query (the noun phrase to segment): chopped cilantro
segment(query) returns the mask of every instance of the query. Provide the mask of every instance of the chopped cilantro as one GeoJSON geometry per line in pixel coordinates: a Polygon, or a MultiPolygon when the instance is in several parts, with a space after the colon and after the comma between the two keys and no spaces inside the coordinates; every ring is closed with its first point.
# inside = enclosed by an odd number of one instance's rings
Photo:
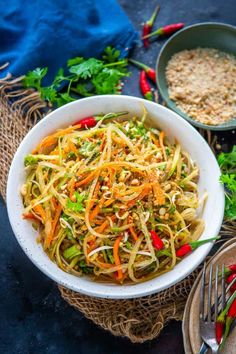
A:
{"type": "Polygon", "coordinates": [[[75,159],[76,158],[76,154],[75,153],[71,151],[71,153],[70,151],[67,155],[67,159],[75,159]]]}
{"type": "Polygon", "coordinates": [[[106,255],[107,253],[108,258],[113,265],[114,263],[114,258],[112,253],[110,249],[108,250],[106,250],[106,255]]]}
{"type": "Polygon", "coordinates": [[[84,211],[84,206],[83,204],[85,197],[84,195],[81,195],[77,192],[74,193],[76,197],[76,202],[72,202],[69,198],[67,200],[66,207],[71,210],[77,212],[78,212],[84,211]]]}
{"type": "Polygon", "coordinates": [[[89,274],[93,273],[93,267],[89,267],[84,260],[83,260],[79,262],[79,266],[81,270],[84,274],[89,274]]]}
{"type": "Polygon", "coordinates": [[[32,165],[37,163],[38,159],[36,156],[32,155],[27,155],[26,157],[25,155],[24,161],[24,165],[27,166],[32,165]]]}
{"type": "Polygon", "coordinates": [[[169,210],[169,214],[174,214],[176,210],[176,209],[175,205],[171,205],[171,206],[169,210]]]}
{"type": "Polygon", "coordinates": [[[126,248],[130,250],[132,249],[132,246],[130,242],[128,240],[126,243],[126,248]]]}
{"type": "Polygon", "coordinates": [[[166,147],[165,149],[167,157],[168,156],[170,155],[170,151],[169,147],[166,147]]]}
{"type": "Polygon", "coordinates": [[[92,153],[97,152],[98,148],[99,147],[95,144],[91,142],[87,141],[85,141],[81,146],[79,149],[79,152],[82,156],[87,157],[91,156],[92,153]]]}

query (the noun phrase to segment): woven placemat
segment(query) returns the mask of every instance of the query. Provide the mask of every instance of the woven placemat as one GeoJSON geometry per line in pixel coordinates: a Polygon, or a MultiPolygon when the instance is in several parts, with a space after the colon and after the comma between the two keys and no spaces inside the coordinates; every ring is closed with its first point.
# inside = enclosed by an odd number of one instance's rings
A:
{"type": "MultiPolygon", "coordinates": [[[[183,312],[186,300],[190,292],[192,286],[199,272],[200,267],[182,281],[171,287],[156,294],[141,298],[124,300],[99,299],[80,294],[59,286],[60,293],[66,301],[84,314],[88,318],[98,325],[115,335],[128,337],[132,342],[141,343],[145,341],[150,340],[158,336],[165,325],[172,319],[178,320],[182,319],[183,312]]],[[[0,79],[0,178],[0,192],[5,200],[6,194],[6,187],[7,177],[11,162],[15,152],[20,143],[26,134],[34,125],[39,120],[48,113],[49,109],[44,101],[42,102],[38,93],[32,90],[23,88],[22,83],[22,78],[12,79],[10,73],[4,78],[0,79]]],[[[221,232],[225,238],[233,236],[236,232],[236,223],[224,223],[221,232]]],[[[208,133],[208,143],[212,142],[210,135],[208,133]]]]}

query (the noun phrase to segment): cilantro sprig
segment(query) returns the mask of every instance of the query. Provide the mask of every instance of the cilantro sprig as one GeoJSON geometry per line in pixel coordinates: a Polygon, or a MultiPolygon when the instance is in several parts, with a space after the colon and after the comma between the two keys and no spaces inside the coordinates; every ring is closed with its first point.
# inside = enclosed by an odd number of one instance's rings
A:
{"type": "Polygon", "coordinates": [[[225,217],[228,219],[232,220],[236,220],[236,145],[234,145],[232,151],[228,153],[223,153],[219,154],[218,158],[218,162],[221,169],[222,175],[221,173],[220,181],[225,187],[225,217]]]}
{"type": "Polygon", "coordinates": [[[127,69],[128,63],[127,59],[120,59],[120,51],[109,46],[105,50],[102,59],[77,57],[68,60],[66,71],[61,67],[50,86],[43,86],[43,79],[47,76],[48,68],[37,68],[34,70],[27,73],[24,79],[24,86],[34,88],[39,91],[41,98],[49,102],[50,104],[58,107],[73,101],[79,97],[83,96],[84,97],[100,94],[119,94],[121,87],[121,79],[126,76],[130,75],[127,69]]]}

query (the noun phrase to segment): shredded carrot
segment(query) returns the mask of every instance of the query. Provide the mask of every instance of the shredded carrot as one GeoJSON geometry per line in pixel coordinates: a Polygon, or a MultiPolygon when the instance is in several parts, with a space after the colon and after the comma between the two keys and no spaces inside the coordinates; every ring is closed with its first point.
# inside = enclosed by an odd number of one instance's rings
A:
{"type": "Polygon", "coordinates": [[[69,183],[69,196],[71,200],[74,195],[75,189],[75,184],[76,182],[75,177],[72,177],[69,183]]]}
{"type": "MultiPolygon", "coordinates": [[[[96,249],[95,242],[96,238],[94,235],[93,238],[89,243],[88,241],[89,245],[89,248],[87,250],[86,259],[86,263],[89,264],[89,260],[87,256],[95,247],[96,249]]],[[[100,226],[95,229],[96,231],[96,232],[100,233],[104,231],[107,227],[109,223],[108,220],[105,220],[100,226]]]]}
{"type": "Polygon", "coordinates": [[[55,197],[52,197],[51,199],[54,207],[54,211],[57,207],[57,202],[55,197]]]}
{"type": "Polygon", "coordinates": [[[164,192],[161,187],[158,181],[157,180],[153,186],[153,190],[156,200],[156,201],[159,205],[163,205],[165,202],[165,197],[164,192]]]}
{"type": "Polygon", "coordinates": [[[80,181],[76,183],[76,187],[78,187],[84,184],[91,182],[94,176],[95,172],[91,172],[93,173],[90,173],[87,177],[80,181]]]}
{"type": "Polygon", "coordinates": [[[129,208],[133,207],[138,200],[142,200],[149,192],[150,191],[150,187],[146,187],[148,188],[144,188],[137,198],[135,198],[127,203],[128,208],[129,208]]]}
{"type": "Polygon", "coordinates": [[[55,137],[60,137],[72,132],[75,130],[79,129],[81,128],[81,124],[77,124],[75,125],[74,125],[68,128],[61,130],[60,130],[54,134],[50,136],[55,137]]]}
{"type": "MultiPolygon", "coordinates": [[[[137,241],[138,239],[138,237],[135,231],[133,226],[131,226],[130,225],[129,230],[134,240],[137,241]]],[[[128,223],[132,223],[133,221],[130,215],[128,218],[128,223]]]]}
{"type": "Polygon", "coordinates": [[[33,208],[36,213],[39,214],[43,221],[45,222],[46,218],[46,214],[44,209],[43,209],[42,205],[39,204],[33,207],[33,208]]]}
{"type": "Polygon", "coordinates": [[[103,198],[105,197],[102,197],[99,203],[100,204],[97,204],[91,213],[89,217],[90,221],[94,221],[92,220],[97,216],[101,209],[105,199],[103,198]]]}
{"type": "Polygon", "coordinates": [[[113,265],[109,263],[107,263],[103,262],[99,260],[97,261],[99,265],[101,268],[105,268],[109,269],[109,268],[113,267],[113,265]]]}
{"type": "Polygon", "coordinates": [[[104,222],[101,220],[96,219],[93,221],[95,225],[100,225],[104,222]]]}
{"type": "Polygon", "coordinates": [[[92,209],[97,198],[100,188],[100,184],[99,180],[96,184],[94,191],[94,193],[92,197],[92,199],[90,205],[90,209],[92,209]]]}
{"type": "Polygon", "coordinates": [[[105,134],[103,134],[100,147],[100,151],[102,151],[104,148],[106,139],[105,134]]]}
{"type": "Polygon", "coordinates": [[[154,135],[155,134],[151,134],[151,137],[153,141],[156,146],[156,147],[160,148],[160,145],[158,141],[154,135]]]}
{"type": "Polygon", "coordinates": [[[86,263],[89,264],[89,261],[88,254],[96,248],[95,241],[96,241],[96,237],[94,235],[94,238],[88,242],[89,248],[88,246],[86,257],[86,263]]]}
{"type": "Polygon", "coordinates": [[[112,204],[115,200],[116,199],[110,198],[112,199],[107,199],[106,203],[105,201],[104,203],[104,207],[106,207],[112,204]]]}
{"type": "Polygon", "coordinates": [[[114,140],[114,142],[122,146],[122,147],[125,146],[126,146],[126,144],[122,139],[117,136],[113,134],[112,136],[112,140],[114,140]]]}
{"type": "Polygon", "coordinates": [[[76,155],[78,151],[75,145],[72,141],[69,141],[68,144],[70,151],[74,152],[76,155]]]}
{"type": "MultiPolygon", "coordinates": [[[[122,237],[123,236],[118,236],[114,244],[113,251],[113,255],[115,263],[116,266],[120,266],[121,264],[119,256],[119,247],[122,237]]],[[[123,278],[123,274],[121,269],[118,269],[117,271],[117,275],[116,279],[119,280],[121,280],[123,278]]]]}
{"type": "Polygon", "coordinates": [[[109,224],[108,220],[106,220],[95,230],[99,233],[100,233],[104,231],[108,225],[109,224]]]}
{"type": "Polygon", "coordinates": [[[39,222],[42,221],[32,213],[26,213],[24,214],[23,215],[23,219],[27,219],[39,222]]]}
{"type": "Polygon", "coordinates": [[[112,168],[110,168],[109,171],[110,172],[109,175],[110,177],[107,183],[108,187],[111,188],[114,181],[114,177],[116,172],[116,169],[112,168]]]}
{"type": "Polygon", "coordinates": [[[50,203],[53,211],[55,211],[55,210],[57,207],[57,205],[55,197],[54,196],[50,199],[50,203]]]}
{"type": "Polygon", "coordinates": [[[62,209],[61,205],[58,205],[58,206],[55,213],[54,219],[52,220],[50,233],[48,235],[45,240],[45,241],[44,245],[46,249],[47,248],[49,247],[53,238],[58,221],[60,217],[62,209]]]}
{"type": "Polygon", "coordinates": [[[78,124],[73,126],[59,131],[53,134],[48,136],[42,140],[42,141],[32,152],[33,154],[37,153],[41,149],[54,144],[57,142],[57,138],[65,135],[72,132],[77,129],[81,128],[81,124],[78,124]]]}
{"type": "Polygon", "coordinates": [[[56,138],[52,136],[49,136],[45,138],[41,141],[41,143],[36,146],[36,147],[32,152],[32,154],[38,153],[40,151],[44,148],[51,146],[57,143],[57,139],[56,138]]]}

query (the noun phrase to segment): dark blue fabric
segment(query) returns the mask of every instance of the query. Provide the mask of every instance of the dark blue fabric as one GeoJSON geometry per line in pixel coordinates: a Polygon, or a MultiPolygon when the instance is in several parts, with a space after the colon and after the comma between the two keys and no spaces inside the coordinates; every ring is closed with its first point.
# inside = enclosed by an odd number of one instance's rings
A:
{"type": "Polygon", "coordinates": [[[65,66],[67,59],[77,56],[91,57],[93,56],[98,57],[107,45],[111,45],[121,50],[123,57],[127,52],[127,48],[131,48],[137,37],[137,34],[128,18],[116,1],[117,0],[7,0],[9,1],[0,0],[0,6],[1,10],[0,19],[0,65],[6,62],[11,62],[9,70],[14,75],[21,75],[34,68],[49,66],[48,84],[59,68],[65,66]]]}

